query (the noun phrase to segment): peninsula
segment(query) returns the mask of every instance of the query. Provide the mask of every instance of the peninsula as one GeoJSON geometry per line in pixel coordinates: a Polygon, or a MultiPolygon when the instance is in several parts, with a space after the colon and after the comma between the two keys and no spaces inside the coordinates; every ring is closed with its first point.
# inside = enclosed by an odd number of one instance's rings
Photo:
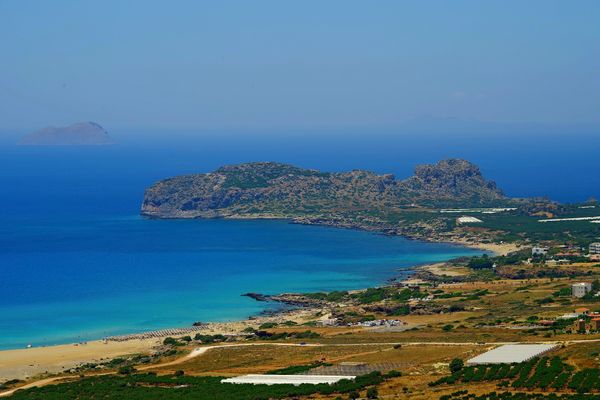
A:
{"type": "Polygon", "coordinates": [[[366,230],[422,240],[459,243],[473,246],[529,243],[541,240],[559,240],[564,237],[565,227],[571,238],[590,243],[600,232],[600,226],[585,219],[595,217],[595,205],[564,205],[542,198],[518,199],[507,197],[493,181],[484,178],[479,168],[470,162],[462,159],[447,159],[437,163],[416,166],[414,175],[405,179],[397,179],[391,174],[380,175],[362,170],[334,173],[299,168],[291,165],[271,162],[257,162],[222,167],[211,173],[178,176],[159,181],[146,190],[141,209],[142,215],[153,218],[241,218],[248,219],[271,218],[287,219],[296,223],[325,225],[366,230]],[[560,217],[560,222],[543,224],[538,221],[560,217]]]}

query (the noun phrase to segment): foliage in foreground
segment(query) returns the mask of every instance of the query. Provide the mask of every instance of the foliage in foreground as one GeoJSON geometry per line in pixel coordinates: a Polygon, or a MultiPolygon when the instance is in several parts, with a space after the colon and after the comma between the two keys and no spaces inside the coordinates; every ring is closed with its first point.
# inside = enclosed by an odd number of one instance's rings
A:
{"type": "Polygon", "coordinates": [[[363,389],[377,385],[390,378],[398,375],[393,371],[387,374],[376,372],[357,377],[354,381],[344,380],[332,385],[325,384],[315,385],[304,384],[299,386],[285,385],[221,384],[221,377],[205,377],[177,376],[172,375],[164,376],[157,376],[153,374],[139,374],[127,376],[105,376],[84,378],[74,382],[29,389],[16,392],[11,399],[16,400],[84,400],[108,399],[145,400],[179,400],[183,399],[198,400],[259,400],[278,399],[295,396],[304,396],[318,393],[322,394],[347,393],[363,389]]]}

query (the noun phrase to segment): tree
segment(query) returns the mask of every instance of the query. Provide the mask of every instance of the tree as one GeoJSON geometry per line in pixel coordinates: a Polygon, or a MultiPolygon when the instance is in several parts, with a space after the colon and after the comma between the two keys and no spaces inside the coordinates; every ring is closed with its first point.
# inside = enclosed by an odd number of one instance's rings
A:
{"type": "Polygon", "coordinates": [[[592,283],[592,292],[596,293],[600,291],[600,281],[597,279],[595,279],[592,283]]]}
{"type": "Polygon", "coordinates": [[[177,370],[174,375],[177,377],[181,377],[184,376],[185,372],[182,370],[177,370]]]}
{"type": "Polygon", "coordinates": [[[136,370],[133,366],[123,366],[118,369],[118,373],[122,375],[129,375],[137,371],[136,370]]]}
{"type": "Polygon", "coordinates": [[[168,337],[164,339],[163,344],[166,345],[171,345],[175,346],[179,345],[179,343],[176,339],[171,337],[168,337]]]}
{"type": "Polygon", "coordinates": [[[351,400],[355,400],[359,398],[360,398],[360,394],[356,391],[352,391],[348,394],[348,398],[351,400]]]}
{"type": "Polygon", "coordinates": [[[378,393],[377,388],[373,387],[372,387],[367,390],[366,395],[368,399],[378,399],[378,393]]]}
{"type": "Polygon", "coordinates": [[[462,359],[461,359],[456,358],[452,360],[449,365],[450,371],[453,373],[460,371],[464,367],[464,363],[462,359]]]}
{"type": "Polygon", "coordinates": [[[488,269],[493,267],[494,263],[494,261],[486,254],[482,255],[484,256],[478,257],[472,257],[469,261],[468,266],[473,269],[488,269]]]}

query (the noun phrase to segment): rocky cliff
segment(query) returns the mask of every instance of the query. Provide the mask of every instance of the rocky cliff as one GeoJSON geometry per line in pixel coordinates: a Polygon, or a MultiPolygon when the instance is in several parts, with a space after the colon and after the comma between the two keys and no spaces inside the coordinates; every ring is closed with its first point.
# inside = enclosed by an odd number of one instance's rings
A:
{"type": "Polygon", "coordinates": [[[425,207],[470,206],[497,205],[507,200],[494,182],[485,180],[477,166],[465,160],[451,159],[441,161],[436,164],[418,166],[414,176],[404,180],[398,180],[391,174],[379,175],[372,172],[358,170],[339,173],[328,173],[300,168],[285,164],[266,162],[249,163],[222,167],[211,173],[180,176],[159,181],[146,190],[142,206],[142,215],[160,218],[264,217],[303,218],[341,216],[351,214],[378,214],[399,208],[416,205],[425,207]]]}

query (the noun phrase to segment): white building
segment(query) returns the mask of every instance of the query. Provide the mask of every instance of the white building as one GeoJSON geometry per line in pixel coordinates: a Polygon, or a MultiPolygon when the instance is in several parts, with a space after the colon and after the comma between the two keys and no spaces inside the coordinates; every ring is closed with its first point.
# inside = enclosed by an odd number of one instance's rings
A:
{"type": "Polygon", "coordinates": [[[532,249],[532,256],[544,256],[547,254],[548,250],[549,249],[545,247],[535,246],[532,249]]]}
{"type": "Polygon", "coordinates": [[[467,365],[496,364],[511,363],[524,362],[552,350],[557,347],[557,345],[551,344],[514,344],[510,345],[504,345],[479,355],[467,361],[467,365]]]}
{"type": "Polygon", "coordinates": [[[461,216],[456,219],[457,224],[461,224],[474,223],[482,223],[483,221],[477,218],[470,216],[461,216]]]}
{"type": "Polygon", "coordinates": [[[572,296],[575,297],[581,298],[583,297],[587,294],[591,292],[592,288],[592,284],[588,282],[579,282],[581,283],[576,283],[572,285],[572,296]]]}
{"type": "Polygon", "coordinates": [[[598,242],[590,244],[589,249],[589,254],[591,255],[596,254],[600,254],[600,242],[598,242]]]}
{"type": "Polygon", "coordinates": [[[283,384],[301,385],[302,384],[333,384],[342,380],[354,380],[356,376],[341,376],[319,375],[268,375],[248,374],[250,375],[237,376],[237,377],[222,379],[220,383],[245,384],[264,384],[268,385],[283,384]]]}

